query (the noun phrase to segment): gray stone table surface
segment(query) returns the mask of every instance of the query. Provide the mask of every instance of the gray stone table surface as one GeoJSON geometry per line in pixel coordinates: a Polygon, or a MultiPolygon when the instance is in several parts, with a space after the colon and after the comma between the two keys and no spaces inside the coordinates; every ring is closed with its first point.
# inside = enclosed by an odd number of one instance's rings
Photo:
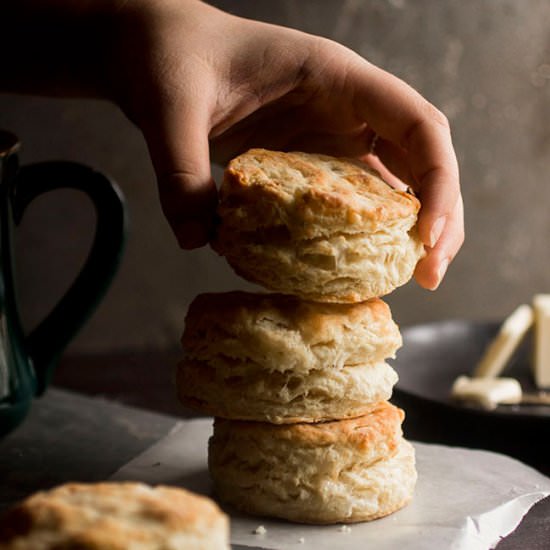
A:
{"type": "Polygon", "coordinates": [[[176,421],[175,418],[129,407],[98,398],[85,397],[78,394],[51,388],[44,397],[36,400],[26,421],[0,443],[0,509],[36,490],[46,489],[58,484],[70,481],[94,482],[106,479],[115,471],[169,431],[176,421]]]}
{"type": "MultiPolygon", "coordinates": [[[[0,511],[19,499],[35,491],[48,488],[69,481],[94,481],[105,480],[120,467],[167,433],[176,422],[177,418],[122,405],[104,399],[88,397],[75,393],[51,388],[43,398],[36,400],[29,416],[21,426],[0,442],[0,511]]],[[[515,532],[498,544],[498,550],[526,549],[533,550],[550,550],[550,498],[533,507],[515,532]]]]}

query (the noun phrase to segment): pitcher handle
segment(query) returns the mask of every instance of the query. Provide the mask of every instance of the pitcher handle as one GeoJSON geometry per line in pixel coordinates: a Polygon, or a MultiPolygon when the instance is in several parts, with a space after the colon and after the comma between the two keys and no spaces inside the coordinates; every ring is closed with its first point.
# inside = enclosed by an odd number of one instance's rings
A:
{"type": "Polygon", "coordinates": [[[52,161],[21,166],[11,198],[15,224],[19,224],[26,208],[34,198],[48,191],[63,188],[70,188],[82,191],[90,198],[96,210],[96,224],[94,240],[85,264],[68,290],[49,314],[25,339],[25,347],[36,375],[36,395],[42,395],[53,373],[53,369],[60,354],[91,314],[105,293],[121,259],[127,226],[127,220],[123,195],[117,186],[103,174],[81,164],[62,161],[52,161]]]}

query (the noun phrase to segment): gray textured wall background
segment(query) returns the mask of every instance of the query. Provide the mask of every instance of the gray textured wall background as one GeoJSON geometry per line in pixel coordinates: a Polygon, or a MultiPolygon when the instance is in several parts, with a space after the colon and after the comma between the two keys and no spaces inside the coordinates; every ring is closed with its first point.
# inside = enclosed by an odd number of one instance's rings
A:
{"type": "MultiPolygon", "coordinates": [[[[339,40],[375,63],[405,79],[445,112],[451,121],[461,169],[466,212],[467,240],[441,288],[433,294],[422,290],[413,282],[397,291],[388,299],[400,325],[449,318],[499,318],[536,292],[550,292],[550,3],[546,0],[286,0],[218,0],[217,5],[240,15],[283,24],[339,40]]],[[[66,100],[0,95],[0,126],[16,132],[24,143],[22,162],[59,158],[86,162],[114,176],[126,194],[132,221],[126,253],[118,276],[93,318],[72,344],[73,352],[172,347],[177,345],[188,303],[199,292],[248,287],[209,248],[186,253],[179,250],[160,212],[152,169],[140,134],[113,105],[99,101],[66,100]]],[[[20,296],[26,326],[31,326],[50,308],[79,268],[90,242],[93,211],[78,193],[66,191],[46,196],[31,206],[17,236],[20,296]]]]}

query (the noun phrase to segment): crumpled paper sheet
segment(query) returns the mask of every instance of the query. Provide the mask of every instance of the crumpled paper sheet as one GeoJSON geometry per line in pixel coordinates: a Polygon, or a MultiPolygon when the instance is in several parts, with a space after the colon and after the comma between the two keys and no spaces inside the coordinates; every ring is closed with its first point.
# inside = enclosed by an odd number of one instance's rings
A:
{"type": "MultiPolygon", "coordinates": [[[[512,532],[533,504],[550,494],[550,478],[512,458],[491,452],[444,446],[415,443],[419,477],[413,500],[407,507],[387,517],[367,523],[352,524],[349,531],[341,526],[307,526],[281,521],[242,515],[227,507],[223,508],[231,517],[231,543],[280,550],[292,548],[323,550],[328,549],[351,550],[369,548],[380,550],[433,550],[437,548],[452,550],[486,550],[495,546],[501,538],[512,532]],[[267,532],[260,536],[253,531],[262,524],[267,532]]],[[[166,484],[178,486],[215,498],[207,471],[207,442],[212,430],[212,419],[198,419],[179,422],[169,434],[121,468],[112,478],[118,480],[136,480],[152,484],[166,484]]]]}

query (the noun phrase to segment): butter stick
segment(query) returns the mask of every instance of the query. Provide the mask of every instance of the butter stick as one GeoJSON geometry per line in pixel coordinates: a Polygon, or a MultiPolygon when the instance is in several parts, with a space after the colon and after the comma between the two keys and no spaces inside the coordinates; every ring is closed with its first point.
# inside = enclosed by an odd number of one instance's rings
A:
{"type": "Polygon", "coordinates": [[[493,409],[500,404],[519,404],[522,399],[522,391],[521,386],[517,380],[512,378],[471,378],[464,376],[460,376],[455,381],[452,387],[451,395],[454,399],[474,402],[489,410],[493,409]]]}
{"type": "Polygon", "coordinates": [[[488,346],[473,373],[473,377],[497,377],[505,367],[510,358],[533,323],[534,319],[533,309],[528,305],[525,304],[518,307],[503,323],[498,333],[492,342],[488,346]]]}
{"type": "Polygon", "coordinates": [[[532,365],[535,383],[538,388],[550,388],[550,294],[539,294],[534,296],[533,301],[535,320],[534,345],[534,355],[532,365]]]}

